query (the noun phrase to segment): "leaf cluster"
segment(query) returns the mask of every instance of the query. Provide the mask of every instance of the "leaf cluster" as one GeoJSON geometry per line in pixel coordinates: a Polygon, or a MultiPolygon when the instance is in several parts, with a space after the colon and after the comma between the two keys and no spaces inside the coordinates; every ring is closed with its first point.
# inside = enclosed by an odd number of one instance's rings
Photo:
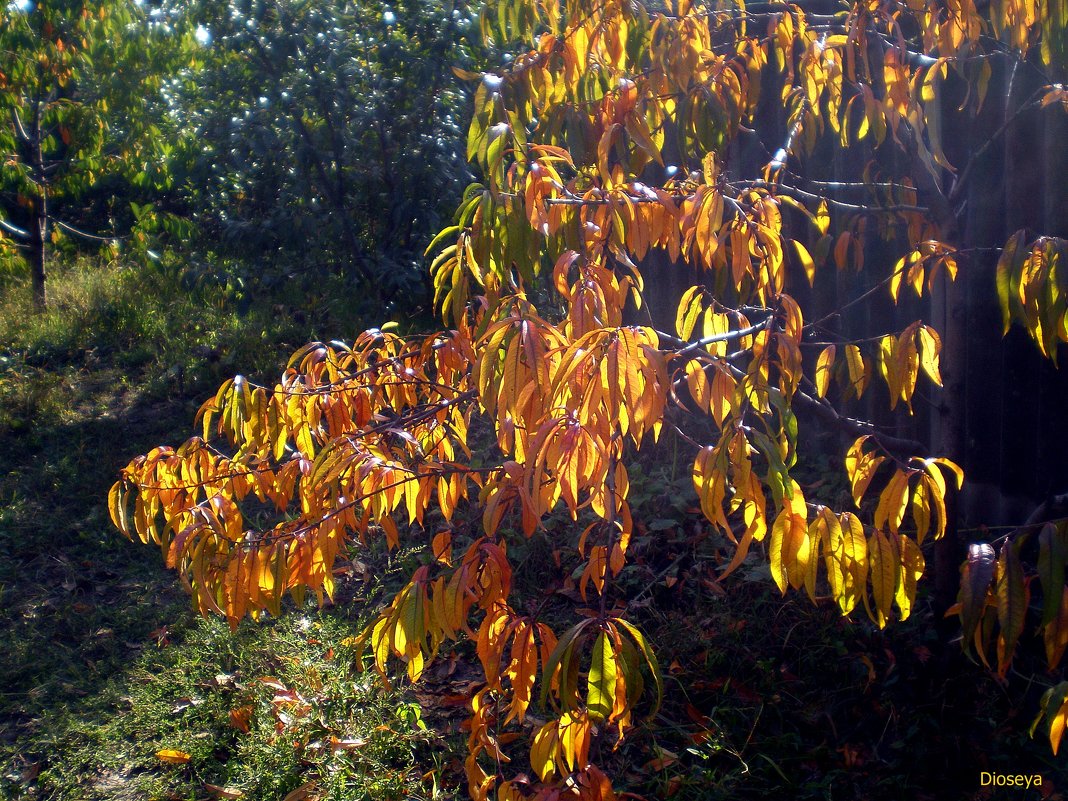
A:
{"type": "MultiPolygon", "coordinates": [[[[951,287],[961,250],[943,179],[952,171],[939,131],[940,89],[951,79],[974,89],[959,110],[975,117],[984,102],[989,58],[1053,60],[1061,30],[1028,3],[992,4],[983,18],[972,4],[898,3],[821,16],[799,8],[696,8],[684,0],[656,12],[632,3],[506,0],[482,11],[482,34],[499,45],[524,43],[508,70],[463,75],[477,83],[466,154],[482,175],[463,195],[453,223],[430,243],[435,300],[446,329],[408,338],[373,328],[349,342],[313,343],[298,351],[273,387],[229,380],[201,407],[202,435],[132,460],[110,494],[111,517],[126,534],[157,545],[186,582],[201,612],[222,612],[234,627],[246,615],[277,614],[282,593],[333,593],[333,560],[344,543],[380,535],[395,549],[408,537],[431,541],[435,561],[422,565],[361,637],[381,672],[396,657],[416,680],[435,657],[464,638],[474,639],[485,682],[471,695],[466,776],[472,798],[605,800],[618,797],[591,743],[618,748],[636,729],[636,710],[660,702],[662,674],[647,635],[631,624],[621,573],[648,532],[634,520],[629,467],[636,453],[669,435],[683,445],[704,524],[735,547],[728,574],[760,543],[777,589],[833,600],[844,615],[861,605],[879,628],[911,615],[925,562],[922,546],[950,529],[946,501],[965,479],[956,461],[843,412],[881,377],[888,413],[911,417],[921,381],[941,385],[941,335],[922,319],[855,337],[831,321],[881,290],[887,305],[898,303],[904,285],[920,296],[951,287]],[[561,625],[542,617],[547,600],[515,598],[510,550],[537,535],[557,509],[575,525],[553,533],[552,551],[575,558],[572,618],[561,625]],[[810,500],[796,475],[801,426],[812,422],[848,436],[844,462],[853,507],[839,511],[810,500]],[[836,186],[792,171],[831,145],[854,158],[863,205],[837,199],[836,186]],[[765,127],[783,143],[757,166],[736,155],[769,98],[785,107],[787,119],[765,127]],[[852,269],[871,284],[823,317],[808,300],[852,269]],[[877,235],[905,244],[889,275],[873,277],[864,255],[877,235]],[[690,282],[663,308],[650,308],[651,285],[684,266],[690,282]],[[534,731],[523,731],[537,686],[549,718],[534,731]],[[891,181],[874,180],[883,157],[907,164],[891,181]],[[503,767],[517,758],[519,742],[535,775],[503,767]],[[477,422],[493,431],[475,458],[477,422]],[[453,541],[467,545],[454,563],[453,541]]],[[[1003,674],[1023,625],[1027,583],[1013,545],[1005,544],[995,576],[1003,674]]],[[[1027,320],[1060,320],[1045,241],[1026,262],[1010,258],[1001,281],[1025,307],[1041,293],[1053,306],[1027,320]]],[[[994,559],[988,545],[964,581],[974,592],[960,610],[970,626],[985,606],[994,559]]],[[[1058,600],[1063,556],[1044,558],[1050,598],[1058,600]]],[[[1051,612],[1046,630],[1056,643],[1063,614],[1051,612]]],[[[1063,730],[1062,708],[1052,701],[1054,735],[1063,730]]]]}

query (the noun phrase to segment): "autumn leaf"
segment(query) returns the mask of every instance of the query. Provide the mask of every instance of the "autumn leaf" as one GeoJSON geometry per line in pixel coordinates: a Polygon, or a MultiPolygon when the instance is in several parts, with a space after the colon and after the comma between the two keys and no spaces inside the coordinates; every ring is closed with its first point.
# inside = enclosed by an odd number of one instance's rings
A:
{"type": "Polygon", "coordinates": [[[224,799],[231,801],[244,797],[244,792],[236,788],[226,787],[205,783],[204,786],[205,791],[213,798],[224,799]]]}
{"type": "Polygon", "coordinates": [[[252,706],[243,706],[237,708],[231,709],[229,715],[230,725],[234,728],[244,733],[250,732],[250,720],[254,710],[252,706]]]}
{"type": "Polygon", "coordinates": [[[161,761],[166,763],[179,765],[188,763],[192,756],[187,752],[175,749],[162,749],[156,752],[156,757],[161,761]]]}

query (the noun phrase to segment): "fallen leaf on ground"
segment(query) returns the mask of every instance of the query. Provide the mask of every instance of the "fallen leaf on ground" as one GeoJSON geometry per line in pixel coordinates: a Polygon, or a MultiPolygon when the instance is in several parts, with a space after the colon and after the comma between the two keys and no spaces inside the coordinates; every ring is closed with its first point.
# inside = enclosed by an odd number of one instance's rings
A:
{"type": "Polygon", "coordinates": [[[225,799],[239,799],[244,795],[243,791],[234,788],[222,787],[208,783],[204,783],[204,788],[209,795],[214,798],[225,799]]]}
{"type": "Polygon", "coordinates": [[[190,753],[175,749],[162,749],[156,752],[157,759],[170,764],[184,764],[190,761],[191,757],[190,753]]]}

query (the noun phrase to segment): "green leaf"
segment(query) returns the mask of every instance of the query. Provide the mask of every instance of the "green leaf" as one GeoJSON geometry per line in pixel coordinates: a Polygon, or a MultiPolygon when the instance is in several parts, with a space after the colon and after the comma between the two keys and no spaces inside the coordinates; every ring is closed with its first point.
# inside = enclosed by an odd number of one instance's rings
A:
{"type": "Polygon", "coordinates": [[[1042,625],[1049,625],[1058,614],[1065,578],[1065,560],[1068,555],[1068,542],[1066,542],[1065,534],[1051,523],[1047,523],[1042,529],[1039,535],[1038,575],[1043,594],[1043,606],[1042,625]]]}
{"type": "Polygon", "coordinates": [[[988,589],[994,574],[994,549],[987,543],[974,543],[969,546],[969,552],[962,574],[960,592],[958,599],[961,605],[962,644],[966,651],[969,648],[977,625],[982,616],[988,589]]]}
{"type": "Polygon", "coordinates": [[[1002,547],[998,565],[998,576],[996,593],[997,599],[998,620],[1001,630],[998,643],[998,671],[1003,677],[1006,673],[1016,644],[1023,631],[1027,606],[1027,594],[1022,566],[1012,542],[1006,542],[1002,547]]]}
{"type": "Polygon", "coordinates": [[[614,706],[617,671],[616,655],[611,640],[602,629],[595,641],[592,660],[588,678],[587,707],[591,721],[600,722],[610,717],[614,706]]]}
{"type": "Polygon", "coordinates": [[[996,271],[996,283],[998,298],[1001,306],[1003,319],[1003,333],[1007,333],[1011,324],[1013,308],[1018,305],[1018,301],[1012,297],[1013,274],[1018,272],[1024,256],[1023,246],[1025,231],[1019,230],[1007,242],[998,261],[996,271]]]}
{"type": "MultiPolygon", "coordinates": [[[[544,709],[551,685],[551,679],[557,668],[561,667],[565,656],[569,656],[577,639],[588,626],[595,622],[593,618],[587,618],[569,629],[558,641],[544,666],[540,698],[540,704],[544,709]]],[[[564,684],[566,676],[561,674],[560,699],[566,699],[564,684]]],[[[562,670],[562,674],[566,671],[562,670]]]]}
{"type": "Polygon", "coordinates": [[[656,687],[656,699],[653,707],[649,714],[649,719],[653,718],[661,706],[663,695],[663,680],[655,653],[641,632],[629,622],[620,618],[615,618],[613,622],[624,628],[638,646],[649,668],[656,687]]]}

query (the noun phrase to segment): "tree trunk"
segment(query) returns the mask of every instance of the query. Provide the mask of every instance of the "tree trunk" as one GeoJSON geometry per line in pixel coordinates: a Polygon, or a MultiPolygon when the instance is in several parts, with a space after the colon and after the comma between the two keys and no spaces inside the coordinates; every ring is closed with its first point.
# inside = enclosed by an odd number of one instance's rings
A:
{"type": "MultiPolygon", "coordinates": [[[[965,377],[967,358],[966,326],[967,322],[966,296],[970,277],[974,273],[964,263],[956,281],[949,280],[948,275],[943,271],[940,291],[943,349],[940,362],[943,381],[943,389],[937,417],[938,441],[936,445],[939,454],[964,465],[964,427],[966,410],[965,377]]],[[[954,602],[959,585],[959,565],[962,557],[963,543],[959,534],[958,493],[954,487],[946,495],[946,530],[944,536],[936,543],[934,551],[934,598],[936,614],[940,615],[954,602]]]]}
{"type": "Polygon", "coordinates": [[[32,232],[30,261],[33,308],[35,313],[43,313],[47,307],[46,282],[46,266],[48,235],[48,188],[43,154],[42,105],[39,101],[35,106],[31,141],[30,144],[34,161],[34,180],[37,186],[37,194],[34,207],[34,224],[32,232]]]}
{"type": "MultiPolygon", "coordinates": [[[[939,456],[947,457],[960,465],[964,465],[964,428],[966,409],[965,383],[967,360],[967,299],[969,288],[974,280],[974,271],[965,262],[954,282],[944,270],[932,299],[932,312],[942,327],[942,347],[940,369],[943,381],[941,400],[934,422],[935,445],[939,456]]],[[[954,601],[958,585],[958,567],[962,558],[963,543],[959,540],[958,495],[954,482],[949,482],[950,490],[946,496],[946,527],[943,537],[934,545],[934,604],[936,616],[940,616],[954,601]]],[[[939,228],[939,239],[954,246],[960,246],[961,230],[958,219],[938,179],[929,173],[914,151],[912,171],[922,201],[929,209],[930,217],[939,228]]]]}
{"type": "Polygon", "coordinates": [[[30,246],[30,262],[33,308],[36,313],[43,313],[47,308],[46,279],[46,266],[48,235],[47,196],[42,186],[40,194],[35,204],[35,215],[30,246]]]}

